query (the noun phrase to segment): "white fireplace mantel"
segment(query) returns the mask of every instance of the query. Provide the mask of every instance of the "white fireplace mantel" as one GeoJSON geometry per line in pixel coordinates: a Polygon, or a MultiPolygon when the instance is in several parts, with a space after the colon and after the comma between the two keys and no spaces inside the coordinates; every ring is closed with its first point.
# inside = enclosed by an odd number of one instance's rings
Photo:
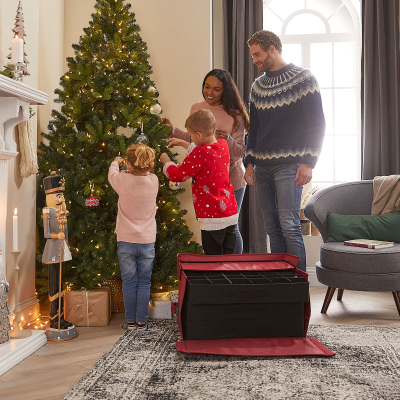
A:
{"type": "Polygon", "coordinates": [[[16,144],[13,139],[13,131],[15,126],[21,121],[28,120],[29,116],[29,109],[30,105],[40,105],[47,104],[48,100],[48,94],[33,88],[19,81],[16,81],[0,74],[0,160],[11,158],[9,152],[16,153],[16,144]]]}
{"type": "Polygon", "coordinates": [[[24,101],[28,101],[32,105],[42,105],[47,104],[48,100],[48,94],[27,85],[22,82],[11,79],[3,75],[0,75],[0,97],[13,97],[18,98],[24,101]]]}
{"type": "MultiPolygon", "coordinates": [[[[23,83],[4,76],[0,74],[0,247],[6,252],[6,225],[8,190],[8,160],[12,159],[18,155],[17,146],[13,138],[14,128],[18,123],[29,119],[29,111],[30,105],[42,105],[48,103],[48,94],[31,87],[23,83]]],[[[43,331],[33,333],[30,338],[22,339],[11,339],[11,341],[1,346],[0,357],[0,375],[31,354],[47,342],[43,331]]]]}

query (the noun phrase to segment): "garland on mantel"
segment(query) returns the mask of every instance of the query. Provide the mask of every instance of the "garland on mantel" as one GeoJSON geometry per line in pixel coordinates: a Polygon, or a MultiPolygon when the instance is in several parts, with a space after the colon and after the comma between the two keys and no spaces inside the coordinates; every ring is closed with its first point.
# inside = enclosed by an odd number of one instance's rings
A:
{"type": "Polygon", "coordinates": [[[0,71],[0,74],[10,78],[12,78],[11,71],[9,68],[6,68],[2,71],[0,71]]]}

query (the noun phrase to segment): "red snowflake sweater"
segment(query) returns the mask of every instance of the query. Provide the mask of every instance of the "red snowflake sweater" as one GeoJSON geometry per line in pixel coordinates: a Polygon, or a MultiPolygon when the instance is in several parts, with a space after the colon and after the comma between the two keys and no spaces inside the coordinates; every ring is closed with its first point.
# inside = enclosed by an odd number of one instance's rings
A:
{"type": "Polygon", "coordinates": [[[164,164],[164,172],[169,179],[174,182],[183,182],[192,177],[192,195],[195,212],[203,230],[219,230],[236,224],[238,220],[238,211],[235,197],[233,187],[229,178],[229,170],[230,160],[228,144],[225,139],[218,139],[217,143],[204,145],[195,147],[185,158],[182,164],[178,167],[172,161],[164,164]]]}

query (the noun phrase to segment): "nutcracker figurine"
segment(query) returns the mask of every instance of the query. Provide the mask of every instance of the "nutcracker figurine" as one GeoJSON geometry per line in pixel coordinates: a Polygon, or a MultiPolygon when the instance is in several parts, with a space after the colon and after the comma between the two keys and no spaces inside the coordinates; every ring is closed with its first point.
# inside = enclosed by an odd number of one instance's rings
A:
{"type": "Polygon", "coordinates": [[[72,259],[68,244],[68,240],[67,217],[69,213],[66,208],[63,192],[65,191],[65,179],[52,171],[50,176],[46,177],[43,181],[46,197],[46,207],[43,208],[43,217],[44,235],[47,240],[42,258],[43,263],[48,264],[49,270],[48,278],[49,280],[49,306],[50,326],[46,331],[47,340],[61,340],[72,339],[78,335],[74,325],[63,318],[63,302],[62,300],[64,293],[62,289],[62,262],[71,260],[72,259]]]}

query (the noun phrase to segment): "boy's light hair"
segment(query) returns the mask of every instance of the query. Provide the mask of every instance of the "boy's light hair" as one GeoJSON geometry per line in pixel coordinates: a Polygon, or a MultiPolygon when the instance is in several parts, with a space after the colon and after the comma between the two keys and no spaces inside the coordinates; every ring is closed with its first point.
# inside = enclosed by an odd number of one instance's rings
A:
{"type": "Polygon", "coordinates": [[[214,116],[210,110],[206,109],[202,109],[190,115],[187,119],[185,123],[185,128],[193,132],[199,132],[206,136],[210,136],[215,134],[216,126],[216,121],[214,116]]]}
{"type": "Polygon", "coordinates": [[[130,163],[133,168],[140,170],[150,170],[153,166],[155,158],[155,153],[154,149],[153,149],[148,146],[144,144],[134,144],[129,146],[126,152],[126,160],[130,163]]]}

